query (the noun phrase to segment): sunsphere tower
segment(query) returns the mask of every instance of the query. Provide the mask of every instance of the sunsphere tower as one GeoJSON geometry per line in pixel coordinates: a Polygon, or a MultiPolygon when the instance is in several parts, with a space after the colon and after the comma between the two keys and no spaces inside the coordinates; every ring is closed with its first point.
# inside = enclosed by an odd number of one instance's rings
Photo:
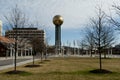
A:
{"type": "Polygon", "coordinates": [[[56,54],[60,54],[61,50],[61,26],[63,23],[63,17],[59,15],[57,15],[53,17],[53,23],[55,26],[55,52],[56,54]]]}

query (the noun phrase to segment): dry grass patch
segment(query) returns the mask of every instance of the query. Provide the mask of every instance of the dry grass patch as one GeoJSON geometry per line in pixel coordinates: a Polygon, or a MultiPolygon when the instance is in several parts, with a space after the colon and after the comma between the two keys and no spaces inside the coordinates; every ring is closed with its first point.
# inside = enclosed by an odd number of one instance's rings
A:
{"type": "MultiPolygon", "coordinates": [[[[99,60],[96,58],[74,58],[76,57],[72,58],[73,57],[69,58],[51,58],[50,61],[43,61],[43,63],[39,63],[40,61],[34,63],[38,65],[43,65],[39,67],[29,68],[24,67],[25,65],[24,65],[22,66],[17,67],[17,70],[21,71],[25,71],[26,72],[31,73],[31,75],[23,76],[25,75],[18,75],[2,74],[8,71],[10,71],[13,69],[4,70],[0,72],[0,80],[119,80],[120,78],[120,65],[119,63],[120,59],[103,59],[102,61],[103,65],[103,69],[111,71],[113,73],[105,74],[94,74],[90,72],[92,70],[99,69],[99,60]]],[[[31,63],[27,64],[25,64],[28,65],[32,64],[31,63]]]]}

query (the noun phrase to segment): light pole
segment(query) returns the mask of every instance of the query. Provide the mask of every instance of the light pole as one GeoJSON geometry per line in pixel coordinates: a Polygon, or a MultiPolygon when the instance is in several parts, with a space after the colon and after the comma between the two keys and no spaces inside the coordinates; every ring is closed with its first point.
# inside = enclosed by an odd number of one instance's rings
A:
{"type": "Polygon", "coordinates": [[[60,54],[61,48],[61,26],[63,23],[63,17],[59,15],[57,15],[53,17],[53,23],[55,26],[55,52],[56,54],[60,54]]]}

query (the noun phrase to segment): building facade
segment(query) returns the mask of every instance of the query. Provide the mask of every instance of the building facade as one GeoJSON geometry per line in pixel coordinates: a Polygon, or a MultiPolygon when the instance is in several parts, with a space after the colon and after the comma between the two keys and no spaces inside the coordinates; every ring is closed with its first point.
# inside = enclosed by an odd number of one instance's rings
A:
{"type": "Polygon", "coordinates": [[[6,57],[11,55],[7,54],[7,50],[8,51],[10,46],[14,45],[14,40],[6,38],[7,37],[0,36],[0,57],[6,57]]]}
{"type": "Polygon", "coordinates": [[[15,39],[16,35],[17,35],[18,38],[28,39],[29,40],[35,37],[40,38],[42,42],[43,40],[44,42],[44,33],[45,35],[44,30],[39,30],[36,28],[13,28],[13,30],[9,30],[5,32],[5,37],[6,37],[10,38],[15,39]]]}
{"type": "MultiPolygon", "coordinates": [[[[14,39],[17,37],[18,42],[17,40],[18,46],[18,52],[17,56],[31,56],[32,54],[32,49],[33,51],[32,46],[32,44],[31,46],[30,41],[34,38],[39,38],[40,42],[43,42],[44,44],[45,39],[44,41],[45,37],[45,33],[44,30],[40,30],[37,28],[13,28],[13,30],[9,30],[5,32],[5,37],[12,39],[16,40],[14,39]]],[[[9,54],[13,54],[10,56],[13,56],[14,51],[12,48],[9,52],[9,54]]]]}

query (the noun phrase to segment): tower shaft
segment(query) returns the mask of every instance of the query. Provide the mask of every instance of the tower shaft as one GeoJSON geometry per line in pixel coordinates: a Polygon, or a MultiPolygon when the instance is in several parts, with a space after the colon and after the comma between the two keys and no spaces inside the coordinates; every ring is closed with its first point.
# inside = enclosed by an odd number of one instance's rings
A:
{"type": "Polygon", "coordinates": [[[56,54],[60,54],[61,48],[61,27],[60,26],[56,26],[55,29],[55,44],[56,54]]]}

